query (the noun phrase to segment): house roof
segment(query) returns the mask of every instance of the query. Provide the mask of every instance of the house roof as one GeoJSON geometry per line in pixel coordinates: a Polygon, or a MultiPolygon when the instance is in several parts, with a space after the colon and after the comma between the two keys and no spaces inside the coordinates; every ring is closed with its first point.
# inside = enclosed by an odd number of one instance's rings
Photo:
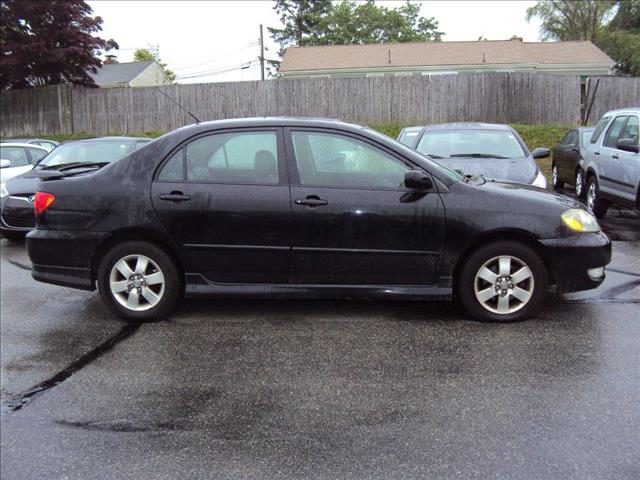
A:
{"type": "Polygon", "coordinates": [[[281,72],[347,69],[357,69],[434,66],[474,65],[491,64],[499,65],[512,64],[572,64],[588,64],[613,66],[615,62],[590,41],[546,42],[524,42],[519,39],[488,41],[431,42],[324,46],[304,47],[292,47],[287,49],[279,70],[281,72]]]}
{"type": "Polygon", "coordinates": [[[141,62],[115,63],[105,64],[99,69],[97,73],[90,73],[90,75],[98,86],[107,86],[127,84],[135,78],[151,65],[155,61],[143,61],[141,62]]]}

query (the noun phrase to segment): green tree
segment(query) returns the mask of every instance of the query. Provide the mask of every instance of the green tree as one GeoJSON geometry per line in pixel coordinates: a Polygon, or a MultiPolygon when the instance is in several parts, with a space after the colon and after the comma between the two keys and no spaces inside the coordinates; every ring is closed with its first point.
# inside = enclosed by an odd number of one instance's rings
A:
{"type": "Polygon", "coordinates": [[[539,0],[535,5],[527,9],[526,18],[528,22],[534,17],[541,18],[540,36],[541,40],[557,40],[561,41],[580,40],[594,40],[610,14],[614,4],[614,0],[539,0]]]}
{"type": "Polygon", "coordinates": [[[89,72],[95,73],[102,64],[99,56],[102,51],[118,48],[116,41],[99,38],[96,34],[102,30],[102,18],[92,16],[93,11],[87,3],[79,0],[59,1],[42,1],[2,0],[0,6],[0,89],[28,87],[69,83],[92,87],[96,86],[89,72]]]}
{"type": "Polygon", "coordinates": [[[591,40],[617,62],[615,68],[617,73],[640,75],[640,0],[539,0],[535,5],[527,10],[527,21],[536,16],[542,20],[540,35],[541,40],[591,40]]]}
{"type": "Polygon", "coordinates": [[[421,6],[408,1],[396,9],[376,5],[374,0],[358,3],[352,0],[343,0],[335,5],[330,0],[275,0],[274,8],[280,16],[283,28],[279,29],[269,28],[272,37],[280,46],[279,56],[282,57],[286,48],[293,46],[364,44],[386,42],[439,41],[444,33],[437,31],[438,23],[433,17],[424,17],[420,15],[421,6]]]}
{"type": "Polygon", "coordinates": [[[162,62],[157,55],[146,49],[142,48],[139,48],[134,51],[134,61],[140,62],[143,61],[156,61],[161,67],[171,82],[174,82],[176,77],[175,73],[171,70],[167,68],[167,64],[162,62]]]}

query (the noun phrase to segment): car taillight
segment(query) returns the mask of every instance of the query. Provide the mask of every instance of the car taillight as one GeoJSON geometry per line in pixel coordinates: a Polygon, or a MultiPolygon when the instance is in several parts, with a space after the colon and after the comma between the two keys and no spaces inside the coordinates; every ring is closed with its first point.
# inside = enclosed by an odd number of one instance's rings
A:
{"type": "Polygon", "coordinates": [[[35,215],[39,215],[45,212],[55,201],[55,195],[50,193],[44,192],[36,192],[34,202],[35,215]]]}

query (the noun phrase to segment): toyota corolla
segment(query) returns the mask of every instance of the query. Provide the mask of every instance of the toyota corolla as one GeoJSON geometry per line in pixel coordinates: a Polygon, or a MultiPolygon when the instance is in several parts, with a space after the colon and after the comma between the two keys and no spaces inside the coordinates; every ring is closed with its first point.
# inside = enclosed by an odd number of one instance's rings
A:
{"type": "Polygon", "coordinates": [[[548,290],[567,292],[595,288],[603,281],[612,245],[592,215],[577,201],[530,186],[461,175],[368,128],[332,120],[264,118],[207,122],[180,128],[109,164],[87,164],[71,170],[42,172],[35,197],[36,228],[26,236],[35,280],[98,292],[114,313],[129,321],[145,321],[165,317],[181,297],[458,299],[474,318],[506,322],[534,315],[548,290]]]}

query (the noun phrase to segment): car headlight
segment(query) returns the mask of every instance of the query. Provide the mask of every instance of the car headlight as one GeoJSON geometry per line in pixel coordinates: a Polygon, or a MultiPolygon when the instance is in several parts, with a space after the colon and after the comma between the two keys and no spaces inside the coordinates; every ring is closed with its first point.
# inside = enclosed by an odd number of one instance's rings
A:
{"type": "Polygon", "coordinates": [[[585,210],[581,209],[569,209],[562,213],[561,216],[562,220],[567,227],[572,230],[578,232],[596,232],[600,231],[600,227],[595,217],[585,210]]]}
{"type": "Polygon", "coordinates": [[[532,185],[540,188],[545,189],[547,188],[547,182],[546,178],[543,173],[539,170],[533,182],[532,181],[532,185]]]}
{"type": "Polygon", "coordinates": [[[7,189],[6,190],[6,185],[5,183],[1,183],[0,186],[0,198],[3,198],[9,195],[9,193],[7,189]]]}

